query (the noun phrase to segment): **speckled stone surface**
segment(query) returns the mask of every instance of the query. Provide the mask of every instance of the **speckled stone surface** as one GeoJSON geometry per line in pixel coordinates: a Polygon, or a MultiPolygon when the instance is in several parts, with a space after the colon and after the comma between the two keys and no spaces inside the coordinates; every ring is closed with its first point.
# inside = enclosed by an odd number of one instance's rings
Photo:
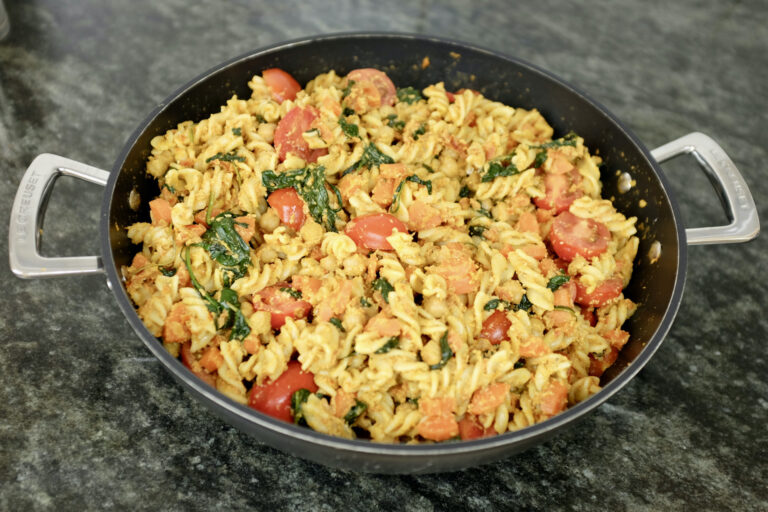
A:
{"type": "MultiPolygon", "coordinates": [[[[746,245],[691,247],[685,296],[671,333],[647,367],[621,392],[585,420],[546,443],[506,460],[457,473],[420,476],[375,476],[328,469],[276,451],[215,418],[176,385],[129,328],[102,276],[26,282],[13,277],[6,262],[0,269],[0,510],[192,509],[329,510],[559,510],[768,510],[768,365],[766,361],[768,237],[763,236],[746,245]]],[[[521,57],[576,84],[622,119],[651,148],[694,130],[710,134],[724,146],[747,179],[763,220],[768,219],[768,183],[765,179],[768,142],[768,4],[762,1],[600,1],[581,8],[548,1],[506,3],[420,0],[398,4],[368,1],[280,2],[38,0],[34,2],[7,2],[12,35],[0,44],[0,220],[0,240],[6,240],[11,202],[26,166],[40,152],[52,152],[108,170],[136,124],[175,88],[217,63],[254,48],[303,35],[354,30],[399,30],[456,38],[521,57]]],[[[48,255],[97,254],[101,189],[64,178],[56,184],[46,220],[44,253],[48,255]]],[[[689,160],[665,166],[689,226],[714,225],[726,219],[708,182],[689,160]]],[[[0,258],[7,262],[5,243],[0,258]]]]}

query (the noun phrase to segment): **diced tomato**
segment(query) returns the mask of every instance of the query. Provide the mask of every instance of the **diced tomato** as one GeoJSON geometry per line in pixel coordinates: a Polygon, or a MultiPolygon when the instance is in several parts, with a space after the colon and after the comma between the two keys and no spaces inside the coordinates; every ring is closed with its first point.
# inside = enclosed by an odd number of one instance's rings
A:
{"type": "Polygon", "coordinates": [[[551,351],[548,345],[544,342],[543,338],[536,336],[532,336],[519,345],[519,354],[521,358],[539,357],[545,355],[551,351]]]}
{"type": "Polygon", "coordinates": [[[591,354],[589,355],[590,361],[589,375],[591,376],[600,377],[616,360],[618,358],[619,350],[614,347],[610,347],[603,356],[599,358],[591,354]]]}
{"type": "Polygon", "coordinates": [[[509,340],[508,331],[512,324],[507,318],[506,314],[502,311],[496,310],[483,322],[482,329],[479,337],[486,339],[492,344],[495,345],[501,343],[502,341],[509,340]]]}
{"type": "Polygon", "coordinates": [[[566,174],[547,173],[545,177],[545,197],[538,197],[533,199],[537,207],[544,209],[554,209],[556,214],[561,212],[567,210],[574,201],[584,194],[581,190],[570,191],[572,184],[581,178],[576,170],[566,174]]]}
{"type": "Polygon", "coordinates": [[[446,93],[449,103],[454,103],[455,99],[455,97],[454,93],[450,92],[446,92],[446,93]]]}
{"type": "Polygon", "coordinates": [[[539,224],[535,214],[531,212],[523,212],[520,216],[517,222],[516,227],[517,230],[523,232],[539,233],[539,224]]]}
{"type": "Polygon", "coordinates": [[[164,199],[158,198],[149,202],[150,214],[153,225],[171,225],[171,207],[169,202],[164,199]]]}
{"type": "Polygon", "coordinates": [[[249,395],[248,405],[252,408],[283,421],[292,422],[293,418],[291,411],[291,400],[293,393],[300,389],[306,389],[313,393],[318,391],[318,387],[314,381],[314,375],[310,372],[303,371],[299,362],[295,361],[290,361],[285,371],[275,380],[252,388],[249,395]]]}
{"type": "Polygon", "coordinates": [[[623,283],[622,278],[611,278],[601,283],[590,293],[587,292],[587,287],[578,280],[576,280],[576,293],[575,302],[583,306],[587,306],[602,307],[621,294],[623,287],[623,283]]]}
{"type": "MultiPolygon", "coordinates": [[[[234,229],[238,234],[247,244],[251,239],[254,235],[256,231],[255,222],[255,218],[248,216],[241,216],[235,218],[234,229]]],[[[199,230],[203,226],[199,226],[199,230]]],[[[199,234],[202,236],[202,233],[199,234]]]]}
{"type": "Polygon", "coordinates": [[[393,250],[393,246],[385,239],[395,231],[409,233],[405,224],[394,216],[386,213],[375,213],[358,217],[352,220],[345,228],[345,233],[354,240],[358,247],[364,249],[370,249],[393,250]]]}
{"type": "Polygon", "coordinates": [[[436,208],[420,200],[416,200],[408,207],[409,217],[409,227],[415,231],[419,231],[434,228],[440,225],[443,221],[440,211],[436,208]]]}
{"type": "Polygon", "coordinates": [[[417,431],[423,438],[435,441],[444,441],[450,439],[459,435],[459,427],[453,415],[441,415],[437,416],[425,416],[417,426],[417,431]]]}
{"type": "Polygon", "coordinates": [[[379,92],[381,100],[381,105],[394,105],[396,97],[396,89],[393,83],[385,73],[373,68],[362,68],[351,71],[347,76],[348,80],[356,81],[356,83],[367,82],[371,82],[379,92]]]}
{"type": "Polygon", "coordinates": [[[615,330],[606,331],[603,335],[606,340],[608,340],[611,345],[619,350],[628,342],[630,336],[628,332],[620,329],[613,329],[615,330]]]}
{"type": "Polygon", "coordinates": [[[510,390],[510,384],[495,382],[474,392],[469,405],[468,410],[470,413],[478,415],[484,414],[494,410],[505,401],[505,399],[510,390]]]}
{"type": "Polygon", "coordinates": [[[271,68],[263,71],[262,76],[264,80],[269,87],[272,93],[273,99],[281,104],[285,99],[294,100],[297,94],[301,89],[300,85],[290,74],[283,70],[278,68],[271,68]]]}
{"type": "Polygon", "coordinates": [[[482,438],[492,436],[497,434],[493,427],[485,428],[480,425],[475,416],[468,414],[458,422],[459,434],[462,440],[468,440],[482,438]]]}
{"type": "Polygon", "coordinates": [[[271,314],[271,325],[273,329],[279,329],[285,324],[287,316],[297,320],[306,317],[313,307],[309,302],[297,299],[292,296],[284,289],[292,289],[289,283],[280,283],[266,288],[253,295],[253,305],[255,310],[266,311],[271,314]]]}
{"type": "Polygon", "coordinates": [[[594,307],[587,307],[581,306],[581,313],[584,318],[590,325],[594,327],[597,322],[597,318],[594,311],[594,307]]]}
{"type": "Polygon", "coordinates": [[[213,387],[216,387],[216,376],[208,373],[203,370],[199,362],[196,360],[191,352],[191,345],[189,341],[181,345],[181,358],[182,362],[187,368],[191,370],[193,374],[206,383],[213,387]]]}
{"type": "Polygon", "coordinates": [[[580,255],[587,259],[597,256],[605,251],[611,238],[610,232],[605,224],[591,219],[582,219],[566,211],[558,215],[553,221],[549,236],[554,251],[562,260],[571,261],[576,255],[580,255]]]}
{"type": "Polygon", "coordinates": [[[544,389],[541,395],[541,411],[545,417],[552,416],[564,410],[567,404],[568,387],[565,383],[558,381],[551,381],[544,389]]]}
{"type": "Polygon", "coordinates": [[[303,225],[306,217],[303,208],[304,202],[294,188],[288,187],[289,188],[278,189],[271,193],[267,199],[268,204],[275,209],[282,222],[295,230],[299,230],[303,225]]]}
{"type": "Polygon", "coordinates": [[[317,149],[310,149],[308,144],[301,135],[312,128],[312,124],[319,115],[316,109],[312,107],[295,107],[286,114],[284,118],[280,120],[275,130],[274,139],[274,143],[280,160],[284,161],[289,152],[298,156],[310,163],[316,162],[319,157],[327,154],[327,149],[323,148],[317,149]]]}

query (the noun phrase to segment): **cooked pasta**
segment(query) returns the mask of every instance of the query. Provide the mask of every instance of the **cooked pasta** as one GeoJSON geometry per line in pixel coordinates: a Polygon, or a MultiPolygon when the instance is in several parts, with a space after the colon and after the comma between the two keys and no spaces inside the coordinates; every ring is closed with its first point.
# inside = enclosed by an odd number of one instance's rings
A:
{"type": "Polygon", "coordinates": [[[469,89],[448,93],[443,83],[398,89],[382,71],[361,68],[341,77],[333,71],[315,77],[303,88],[283,70],[271,69],[252,77],[250,99],[233,98],[207,119],[184,122],[153,140],[146,171],[158,181],[160,194],[149,203],[151,221],[128,226],[128,237],[142,248],[123,272],[126,288],[148,330],[192,372],[230,398],[265,413],[330,435],[391,443],[433,442],[497,435],[541,422],[600,391],[600,375],[613,363],[629,336],[621,327],[637,306],[621,292],[629,281],[638,245],[634,217],[627,218],[601,195],[599,157],[590,154],[581,137],[572,133],[553,139],[553,129],[538,111],[503,105],[469,89]]]}

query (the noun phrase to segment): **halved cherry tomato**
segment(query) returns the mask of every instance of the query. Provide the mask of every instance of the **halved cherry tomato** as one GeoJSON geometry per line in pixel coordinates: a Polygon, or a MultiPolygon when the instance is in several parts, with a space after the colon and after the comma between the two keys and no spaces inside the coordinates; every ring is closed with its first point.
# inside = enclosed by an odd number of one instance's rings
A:
{"type": "Polygon", "coordinates": [[[381,96],[381,105],[394,105],[396,96],[396,89],[390,78],[382,71],[372,68],[362,68],[351,71],[347,76],[348,79],[357,82],[371,82],[378,90],[381,96]]]}
{"type": "Polygon", "coordinates": [[[591,219],[581,219],[568,211],[564,211],[555,218],[552,224],[549,237],[554,251],[562,260],[571,261],[576,255],[580,255],[587,259],[597,256],[604,252],[607,248],[611,235],[606,225],[591,219]]]}
{"type": "Polygon", "coordinates": [[[511,322],[507,319],[506,314],[502,311],[496,310],[483,322],[482,329],[479,337],[487,339],[491,344],[495,345],[509,339],[508,331],[511,326],[511,322]]]}
{"type": "Polygon", "coordinates": [[[394,216],[386,213],[375,213],[358,217],[352,220],[345,228],[345,232],[349,237],[353,239],[359,248],[377,250],[375,249],[388,250],[393,250],[393,246],[385,239],[395,231],[409,233],[405,224],[394,216]]]}
{"type": "Polygon", "coordinates": [[[283,223],[296,230],[300,229],[304,223],[306,217],[303,208],[304,202],[293,187],[290,187],[276,190],[269,195],[267,199],[268,204],[277,211],[278,215],[283,223]]]}
{"type": "Polygon", "coordinates": [[[191,352],[191,342],[186,342],[181,345],[181,358],[182,362],[187,368],[191,370],[193,374],[206,383],[213,387],[216,387],[216,375],[212,375],[204,371],[201,365],[194,357],[191,352]]]}
{"type": "Polygon", "coordinates": [[[476,421],[476,417],[466,414],[463,419],[458,422],[459,430],[459,435],[462,440],[468,440],[487,437],[497,434],[493,427],[484,428],[476,421]]]}
{"type": "Polygon", "coordinates": [[[262,76],[264,80],[269,87],[275,100],[280,103],[287,99],[294,100],[297,94],[301,89],[300,85],[290,74],[283,70],[278,68],[271,68],[263,71],[262,76]]]}
{"type": "Polygon", "coordinates": [[[291,285],[287,283],[279,283],[261,290],[253,296],[253,305],[255,310],[262,311],[266,311],[271,313],[271,325],[273,329],[279,329],[285,324],[287,316],[296,319],[305,318],[312,308],[311,304],[307,301],[296,299],[287,292],[281,289],[290,289],[291,285]]]}
{"type": "Polygon", "coordinates": [[[623,282],[621,278],[610,278],[598,285],[591,293],[587,293],[587,287],[582,284],[579,280],[576,280],[576,293],[575,302],[584,306],[588,306],[601,307],[605,305],[613,299],[619,296],[623,288],[623,282]]]}
{"type": "Polygon", "coordinates": [[[290,361],[286,370],[275,380],[252,388],[250,392],[248,406],[276,418],[288,422],[293,422],[293,417],[291,411],[291,398],[294,392],[303,388],[313,393],[317,391],[318,387],[314,381],[314,375],[310,372],[303,371],[299,362],[295,361],[290,361]]]}
{"type": "Polygon", "coordinates": [[[284,118],[280,120],[275,130],[274,139],[275,146],[278,151],[279,160],[284,161],[289,152],[294,154],[311,163],[316,162],[319,157],[327,154],[327,148],[311,149],[301,134],[311,129],[313,121],[319,116],[317,110],[312,107],[295,107],[286,114],[284,118]]]}
{"type": "Polygon", "coordinates": [[[543,209],[554,209],[556,214],[561,212],[567,210],[574,201],[583,195],[582,190],[568,191],[576,178],[575,176],[579,177],[577,170],[567,174],[560,174],[548,173],[545,177],[545,186],[546,196],[533,198],[536,206],[543,209]]]}

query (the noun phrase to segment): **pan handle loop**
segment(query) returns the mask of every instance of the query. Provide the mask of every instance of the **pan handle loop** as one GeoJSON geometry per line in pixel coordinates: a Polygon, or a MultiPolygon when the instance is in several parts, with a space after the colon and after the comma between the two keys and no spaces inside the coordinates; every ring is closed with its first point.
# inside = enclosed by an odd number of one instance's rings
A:
{"type": "Polygon", "coordinates": [[[651,154],[660,164],[682,154],[692,154],[715,188],[730,221],[729,225],[686,229],[687,244],[695,245],[747,242],[757,236],[760,228],[757,209],[746,182],[724,150],[710,137],[700,132],[693,132],[652,150],[651,154]]]}
{"type": "Polygon", "coordinates": [[[22,278],[36,278],[97,273],[103,272],[103,265],[99,256],[46,258],[39,254],[44,214],[53,184],[59,176],[66,175],[104,186],[108,182],[109,172],[52,154],[39,154],[27,169],[18,188],[11,213],[9,232],[9,252],[10,266],[15,275],[22,278]]]}

